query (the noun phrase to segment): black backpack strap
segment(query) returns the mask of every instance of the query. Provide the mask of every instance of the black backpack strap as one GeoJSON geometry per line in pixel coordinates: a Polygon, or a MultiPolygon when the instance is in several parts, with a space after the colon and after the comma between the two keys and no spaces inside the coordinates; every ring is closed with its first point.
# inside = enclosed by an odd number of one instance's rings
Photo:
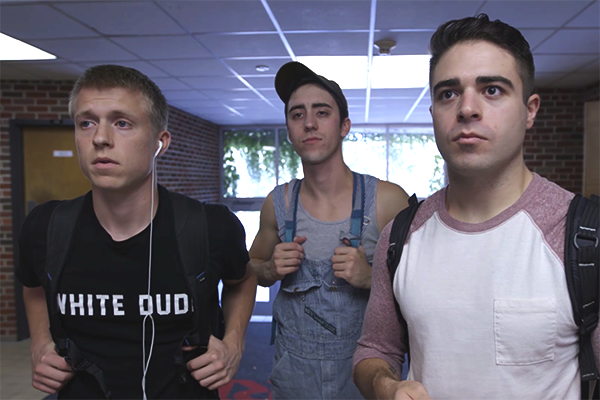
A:
{"type": "Polygon", "coordinates": [[[46,297],[51,333],[57,353],[76,371],[85,371],[95,377],[107,400],[111,398],[111,393],[106,386],[103,373],[97,366],[84,358],[81,352],[73,341],[68,338],[61,322],[57,301],[59,281],[71,244],[74,230],[85,196],[62,202],[55,208],[50,218],[47,235],[46,270],[47,274],[46,297]]]}
{"type": "MultiPolygon", "coordinates": [[[[403,247],[406,241],[410,227],[418,209],[423,201],[419,202],[415,193],[409,199],[409,206],[398,213],[393,222],[390,234],[389,246],[387,253],[387,265],[390,276],[390,283],[393,296],[393,285],[395,273],[399,264],[403,250],[403,247]]],[[[397,316],[399,322],[402,323],[403,319],[399,304],[395,298],[394,303],[397,316]]]]}
{"type": "Polygon", "coordinates": [[[390,236],[390,240],[387,255],[387,264],[391,279],[393,280],[398,264],[400,261],[404,245],[412,222],[418,209],[423,201],[419,202],[415,193],[409,199],[409,206],[398,213],[393,222],[390,236]]]}
{"type": "Polygon", "coordinates": [[[592,346],[592,333],[598,325],[599,297],[599,235],[600,225],[598,196],[593,195],[588,199],[577,194],[568,208],[565,242],[565,267],[566,279],[573,310],[575,322],[579,328],[579,339],[580,345],[579,360],[582,383],[582,398],[589,398],[588,382],[598,380],[599,376],[592,346]]]}
{"type": "Polygon", "coordinates": [[[183,269],[194,309],[194,314],[191,332],[182,340],[182,346],[196,346],[195,350],[187,352],[178,351],[175,357],[175,364],[181,368],[180,381],[186,382],[189,375],[185,366],[188,361],[199,356],[207,351],[211,332],[209,298],[210,292],[207,282],[207,268],[210,262],[207,224],[204,205],[200,202],[174,192],[169,192],[172,204],[176,237],[178,246],[180,262],[183,269]]]}

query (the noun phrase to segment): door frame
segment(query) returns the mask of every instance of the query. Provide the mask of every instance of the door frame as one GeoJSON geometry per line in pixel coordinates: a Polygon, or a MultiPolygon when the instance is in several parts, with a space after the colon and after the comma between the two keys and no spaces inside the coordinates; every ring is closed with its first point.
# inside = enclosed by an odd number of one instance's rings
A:
{"type": "MultiPolygon", "coordinates": [[[[25,218],[25,210],[24,203],[25,199],[24,188],[24,164],[23,141],[23,132],[24,128],[33,127],[52,127],[57,126],[70,127],[74,127],[73,120],[41,120],[19,119],[11,119],[9,123],[10,160],[11,164],[11,196],[12,218],[13,265],[15,271],[18,266],[19,260],[18,256],[19,252],[18,237],[21,226],[25,218]]],[[[14,275],[14,289],[17,335],[17,340],[20,341],[30,337],[22,291],[22,285],[14,275]]]]}

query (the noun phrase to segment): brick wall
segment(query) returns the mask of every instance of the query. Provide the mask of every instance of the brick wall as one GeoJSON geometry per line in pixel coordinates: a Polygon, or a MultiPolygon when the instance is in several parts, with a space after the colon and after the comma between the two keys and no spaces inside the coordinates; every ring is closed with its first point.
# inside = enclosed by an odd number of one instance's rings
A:
{"type": "Polygon", "coordinates": [[[200,200],[216,202],[220,200],[220,169],[222,164],[220,160],[219,137],[219,126],[199,118],[173,107],[170,107],[169,122],[169,130],[172,135],[172,142],[166,154],[158,159],[158,181],[170,189],[200,200]]]}
{"type": "Polygon", "coordinates": [[[541,100],[541,105],[533,127],[526,134],[524,145],[525,161],[527,166],[532,170],[574,193],[582,193],[583,186],[584,102],[599,100],[599,83],[578,89],[542,89],[538,90],[541,100]]]}
{"type": "MultiPolygon", "coordinates": [[[[68,95],[73,83],[69,81],[2,81],[0,89],[2,93],[0,100],[0,338],[13,340],[16,336],[16,324],[14,290],[13,264],[11,190],[11,170],[9,132],[9,120],[14,119],[69,119],[67,108],[68,104],[68,95]]],[[[219,160],[219,126],[170,106],[170,116],[169,125],[172,136],[172,142],[168,152],[158,160],[158,181],[166,187],[194,198],[207,201],[219,201],[219,170],[221,164],[219,160]]]]}

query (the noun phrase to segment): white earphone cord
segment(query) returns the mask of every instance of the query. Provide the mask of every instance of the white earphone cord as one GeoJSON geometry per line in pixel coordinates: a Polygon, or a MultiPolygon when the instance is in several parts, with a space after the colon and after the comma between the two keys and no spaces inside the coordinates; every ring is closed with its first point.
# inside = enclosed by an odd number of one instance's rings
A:
{"type": "MultiPolygon", "coordinates": [[[[150,361],[152,355],[155,336],[155,326],[153,316],[149,313],[144,316],[142,330],[143,363],[143,374],[142,383],[143,399],[147,400],[146,389],[146,377],[150,361]],[[145,346],[146,338],[146,320],[150,318],[152,330],[151,342],[147,362],[146,359],[146,350],[145,346]]],[[[153,159],[152,182],[151,207],[150,214],[149,262],[148,267],[148,285],[147,298],[150,303],[151,281],[152,255],[153,232],[154,192],[156,177],[156,157],[162,147],[162,142],[159,142],[159,149],[156,153],[153,159]]]]}

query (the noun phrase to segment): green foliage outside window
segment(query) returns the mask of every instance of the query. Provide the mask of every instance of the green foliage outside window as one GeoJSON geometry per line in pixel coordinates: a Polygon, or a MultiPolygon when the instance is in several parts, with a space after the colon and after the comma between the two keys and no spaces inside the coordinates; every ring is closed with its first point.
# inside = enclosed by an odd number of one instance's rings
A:
{"type": "MultiPolygon", "coordinates": [[[[410,145],[411,152],[416,144],[422,147],[435,144],[435,137],[430,134],[408,134],[394,134],[390,135],[390,163],[402,159],[402,153],[403,145],[410,145]]],[[[433,175],[429,181],[429,186],[431,193],[432,193],[444,187],[444,173],[443,169],[444,163],[443,158],[438,154],[434,156],[435,162],[435,167],[433,175]]],[[[407,168],[410,173],[412,166],[408,166],[407,168]]]]}
{"type": "MultiPolygon", "coordinates": [[[[240,176],[235,165],[234,151],[239,151],[247,166],[247,171],[251,179],[255,182],[261,181],[261,177],[275,177],[275,149],[274,130],[232,130],[223,132],[224,164],[223,163],[224,197],[237,197],[237,186],[240,176]]],[[[285,131],[280,130],[279,163],[279,171],[287,171],[292,177],[297,174],[300,161],[291,144],[287,141],[285,131]]]]}
{"type": "MultiPolygon", "coordinates": [[[[224,160],[223,169],[225,197],[237,197],[237,187],[240,175],[235,162],[235,156],[238,151],[246,163],[248,175],[255,182],[260,182],[262,178],[273,178],[275,174],[275,132],[278,131],[279,153],[279,169],[280,181],[290,179],[297,176],[301,162],[292,145],[287,139],[287,133],[285,129],[251,130],[232,130],[223,132],[224,160]]],[[[408,145],[412,153],[414,146],[421,147],[435,145],[434,135],[422,133],[394,133],[389,135],[389,163],[403,164],[402,152],[408,145]]],[[[435,156],[435,167],[433,175],[429,181],[430,194],[444,187],[444,174],[443,167],[444,163],[442,158],[439,154],[435,156]]],[[[351,132],[345,140],[351,142],[364,142],[367,147],[371,143],[375,145],[386,140],[386,134],[373,134],[358,132],[351,132]]],[[[414,166],[407,164],[406,169],[410,173],[414,166]]]]}

